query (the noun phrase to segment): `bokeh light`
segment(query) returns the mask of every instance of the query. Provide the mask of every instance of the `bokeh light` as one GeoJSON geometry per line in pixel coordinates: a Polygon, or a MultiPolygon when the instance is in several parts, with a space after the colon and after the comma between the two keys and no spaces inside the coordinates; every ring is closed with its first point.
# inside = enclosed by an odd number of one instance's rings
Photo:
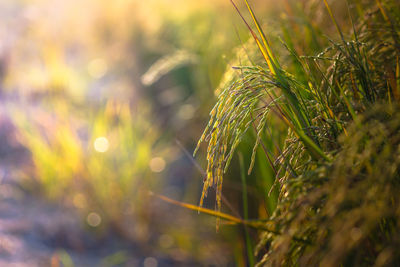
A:
{"type": "Polygon", "coordinates": [[[171,247],[174,243],[174,239],[172,238],[173,237],[167,234],[164,234],[159,237],[159,243],[161,247],[166,249],[171,247]]]}
{"type": "MultiPolygon", "coordinates": [[[[190,150],[198,137],[195,133],[206,120],[209,112],[203,107],[211,105],[213,91],[225,69],[230,56],[220,57],[238,44],[236,32],[227,30],[238,18],[225,0],[188,1],[184,0],[121,0],[109,1],[87,0],[52,0],[0,1],[0,171],[2,200],[18,199],[9,207],[19,209],[32,206],[33,220],[26,231],[39,232],[36,227],[49,233],[31,246],[30,234],[18,235],[17,241],[22,243],[23,251],[13,249],[20,259],[22,255],[41,254],[32,264],[49,256],[53,265],[78,266],[132,266],[163,266],[165,262],[180,265],[207,265],[214,260],[198,245],[207,242],[217,247],[216,253],[227,248],[218,245],[225,242],[214,238],[214,218],[206,218],[211,226],[198,233],[198,226],[204,223],[187,211],[149,197],[149,191],[185,202],[198,203],[196,194],[185,194],[200,185],[202,180],[192,176],[193,165],[184,154],[181,148],[190,150]],[[14,180],[8,184],[8,177],[2,178],[3,169],[11,173],[17,164],[14,180]],[[57,244],[65,253],[54,254],[53,244],[57,244]],[[176,147],[175,138],[179,136],[183,148],[176,147]],[[10,121],[10,125],[2,125],[2,115],[10,121]],[[131,247],[146,248],[141,251],[131,251],[131,247]],[[3,157],[16,157],[4,163],[3,157]],[[6,138],[2,135],[11,129],[6,138]]],[[[0,266],[14,257],[0,254],[0,266]]],[[[237,29],[242,36],[246,30],[237,29]]],[[[3,213],[14,214],[14,210],[3,213]]],[[[0,216],[0,221],[8,218],[0,216]]]]}
{"type": "Polygon", "coordinates": [[[102,221],[101,217],[98,213],[94,212],[92,212],[88,214],[87,218],[86,222],[87,220],[88,225],[93,226],[91,227],[96,227],[100,225],[102,221]]]}
{"type": "Polygon", "coordinates": [[[157,259],[156,259],[153,257],[148,257],[144,259],[143,266],[146,267],[156,267],[158,266],[158,262],[157,259]]]}
{"type": "Polygon", "coordinates": [[[83,208],[87,205],[86,200],[83,194],[79,193],[78,193],[74,195],[73,200],[73,204],[78,208],[83,208]]]}
{"type": "Polygon", "coordinates": [[[95,139],[94,143],[94,147],[96,151],[102,153],[106,152],[109,148],[109,142],[107,138],[105,137],[99,137],[95,139]]]}
{"type": "Polygon", "coordinates": [[[101,58],[97,58],[89,62],[88,67],[88,73],[94,78],[100,78],[106,74],[107,70],[107,64],[105,60],[101,58]]]}
{"type": "Polygon", "coordinates": [[[161,157],[155,157],[151,159],[149,163],[149,166],[152,171],[157,173],[162,172],[165,168],[166,164],[165,160],[161,157]]]}
{"type": "Polygon", "coordinates": [[[195,112],[195,108],[190,104],[184,104],[186,105],[181,105],[183,106],[179,109],[178,116],[179,118],[183,120],[188,120],[192,118],[193,118],[195,112]]]}

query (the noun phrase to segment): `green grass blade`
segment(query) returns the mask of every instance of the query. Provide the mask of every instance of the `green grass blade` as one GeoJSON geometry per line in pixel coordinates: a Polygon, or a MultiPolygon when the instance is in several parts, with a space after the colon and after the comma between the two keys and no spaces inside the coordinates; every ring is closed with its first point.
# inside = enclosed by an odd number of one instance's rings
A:
{"type": "Polygon", "coordinates": [[[254,13],[247,0],[245,0],[246,5],[256,26],[258,32],[261,37],[264,47],[265,47],[269,57],[272,62],[280,69],[278,61],[276,59],[273,54],[268,41],[262,29],[261,28],[259,23],[254,13]]]}
{"type": "Polygon", "coordinates": [[[276,74],[275,67],[271,56],[268,51],[268,47],[266,48],[264,47],[259,39],[255,33],[251,28],[250,26],[244,18],[240,11],[234,2],[231,0],[231,2],[234,7],[246,25],[253,37],[267,64],[269,69],[272,74],[276,74]]]}

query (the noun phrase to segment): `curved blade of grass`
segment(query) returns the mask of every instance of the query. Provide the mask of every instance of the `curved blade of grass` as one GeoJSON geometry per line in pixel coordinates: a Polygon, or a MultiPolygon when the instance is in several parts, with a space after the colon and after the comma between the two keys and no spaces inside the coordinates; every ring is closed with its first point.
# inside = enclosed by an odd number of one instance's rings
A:
{"type": "MultiPolygon", "coordinates": [[[[153,192],[149,191],[149,194],[158,198],[164,201],[172,204],[178,206],[192,210],[197,211],[219,218],[223,219],[233,224],[242,224],[253,228],[259,230],[267,232],[278,235],[282,234],[279,231],[270,229],[266,227],[265,222],[257,220],[244,220],[240,218],[224,213],[205,208],[200,207],[195,205],[174,200],[165,196],[157,194],[153,192]]],[[[292,237],[295,241],[307,244],[311,244],[309,240],[304,239],[296,237],[292,237]]]]}
{"type": "MultiPolygon", "coordinates": [[[[282,86],[283,92],[288,99],[298,120],[299,120],[303,128],[309,127],[308,126],[300,107],[297,99],[295,95],[291,92],[290,87],[284,74],[282,74],[279,68],[275,65],[275,60],[277,64],[278,63],[273,56],[264,33],[263,32],[254,14],[254,13],[247,0],[245,0],[248,9],[250,13],[258,31],[261,36],[264,46],[262,44],[257,36],[242,15],[235,3],[231,0],[231,2],[244,22],[251,33],[264,57],[268,65],[271,72],[275,75],[282,86]]],[[[290,122],[285,118],[284,120],[296,133],[310,151],[310,154],[315,158],[323,158],[328,161],[330,160],[323,152],[317,144],[306,134],[300,128],[296,127],[290,122]]]]}
{"type": "Polygon", "coordinates": [[[182,207],[192,210],[207,214],[222,219],[229,221],[233,223],[242,224],[244,223],[244,220],[240,218],[224,213],[217,211],[205,208],[195,205],[178,201],[167,197],[162,195],[157,194],[153,192],[150,192],[150,195],[154,196],[166,202],[182,207]]]}
{"type": "MultiPolygon", "coordinates": [[[[376,0],[376,2],[384,19],[390,26],[392,30],[391,33],[393,39],[397,47],[399,47],[400,46],[400,42],[398,32],[396,29],[395,25],[392,20],[389,16],[384,7],[381,1],[382,0],[376,0]]],[[[400,49],[397,49],[396,52],[397,56],[399,56],[400,54],[400,49]]]]}
{"type": "Polygon", "coordinates": [[[191,204],[178,201],[167,197],[162,195],[157,194],[153,192],[149,192],[149,194],[158,198],[164,201],[172,204],[178,206],[192,210],[201,212],[227,221],[231,223],[239,224],[243,224],[256,229],[276,234],[279,234],[279,232],[269,229],[263,224],[257,221],[249,220],[244,220],[240,218],[221,212],[205,208],[191,204]]]}
{"type": "Polygon", "coordinates": [[[268,53],[269,57],[276,66],[279,67],[279,63],[274,56],[271,49],[268,41],[264,33],[261,28],[257,19],[254,13],[247,0],[245,0],[246,5],[256,26],[258,32],[261,37],[263,43],[268,53]]]}
{"type": "Polygon", "coordinates": [[[330,17],[331,17],[331,19],[340,35],[343,42],[344,43],[346,43],[344,37],[344,36],[338,24],[328,3],[327,0],[323,0],[328,12],[330,17]]]}
{"type": "MultiPolygon", "coordinates": [[[[279,112],[274,109],[271,109],[288,127],[292,129],[295,133],[302,141],[306,147],[309,151],[311,156],[315,159],[323,158],[325,160],[329,162],[331,162],[331,160],[321,149],[301,128],[295,126],[286,116],[278,104],[275,106],[278,108],[279,112]]],[[[271,101],[275,101],[269,93],[267,93],[271,99],[271,101]]]]}
{"type": "Polygon", "coordinates": [[[264,58],[267,63],[268,67],[272,74],[276,74],[275,67],[272,61],[272,55],[270,55],[268,46],[266,47],[264,47],[259,39],[255,33],[251,28],[247,22],[244,18],[240,11],[234,2],[231,0],[231,2],[234,7],[246,25],[253,37],[264,58]]]}

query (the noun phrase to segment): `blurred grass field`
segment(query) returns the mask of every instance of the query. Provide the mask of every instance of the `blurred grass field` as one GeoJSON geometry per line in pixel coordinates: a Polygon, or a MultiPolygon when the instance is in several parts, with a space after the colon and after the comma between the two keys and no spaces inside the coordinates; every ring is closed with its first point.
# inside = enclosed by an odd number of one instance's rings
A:
{"type": "MultiPolygon", "coordinates": [[[[82,243],[58,241],[66,237],[49,236],[55,246],[44,242],[42,263],[51,266],[198,266],[234,266],[311,264],[316,262],[302,255],[316,255],[328,264],[343,263],[343,259],[327,257],[331,250],[308,251],[307,242],[323,243],[315,224],[303,222],[297,201],[315,201],[303,197],[325,187],[314,177],[325,176],[325,168],[339,168],[341,151],[351,153],[341,141],[375,103],[384,102],[395,108],[399,95],[399,10],[395,0],[309,1],[239,1],[127,0],[105,1],[22,0],[14,1],[0,0],[0,83],[2,153],[1,168],[4,172],[2,198],[10,209],[32,208],[39,217],[48,217],[48,205],[75,218],[79,225],[66,229],[66,236],[84,235],[82,243]],[[304,232],[295,227],[300,221],[304,226],[304,232]],[[194,159],[191,154],[198,149],[198,154],[194,159]]],[[[0,263],[10,266],[20,260],[17,249],[13,255],[0,256],[0,263]]],[[[313,209],[321,203],[313,203],[307,212],[319,219],[313,209]]],[[[372,260],[380,252],[378,248],[371,253],[372,260]]],[[[42,265],[34,261],[23,266],[42,265]]],[[[8,219],[5,214],[0,220],[0,225],[8,219]]]]}
{"type": "MultiPolygon", "coordinates": [[[[210,55],[212,48],[224,49],[238,44],[227,36],[215,33],[231,23],[228,18],[232,16],[225,3],[173,1],[82,1],[2,1],[1,14],[5,19],[1,24],[1,64],[2,68],[1,93],[4,117],[8,117],[14,126],[13,139],[28,150],[29,154],[12,172],[25,193],[69,209],[77,210],[83,227],[98,239],[103,240],[111,235],[138,245],[146,254],[139,257],[152,256],[161,263],[211,263],[226,264],[233,261],[233,249],[239,249],[215,235],[212,219],[172,207],[149,196],[150,190],[180,200],[197,202],[199,194],[195,192],[202,180],[195,173],[193,165],[174,140],[178,139],[189,148],[197,137],[193,132],[182,132],[184,128],[198,127],[193,119],[203,100],[212,94],[212,87],[224,70],[224,60],[217,51],[210,55]],[[150,69],[165,58],[170,58],[170,68],[150,69]],[[173,55],[179,51],[196,61],[183,61],[173,55]],[[142,77],[152,72],[154,77],[144,85],[142,77]],[[226,18],[217,20],[217,12],[226,18]],[[214,59],[204,60],[206,54],[214,59]],[[214,251],[222,255],[216,259],[214,251]]],[[[5,162],[5,168],[11,169],[14,164],[5,162]]],[[[90,253],[90,246],[80,253],[90,253]]],[[[56,253],[57,246],[49,250],[56,253]]],[[[114,253],[110,244],[109,254],[114,253]]]]}

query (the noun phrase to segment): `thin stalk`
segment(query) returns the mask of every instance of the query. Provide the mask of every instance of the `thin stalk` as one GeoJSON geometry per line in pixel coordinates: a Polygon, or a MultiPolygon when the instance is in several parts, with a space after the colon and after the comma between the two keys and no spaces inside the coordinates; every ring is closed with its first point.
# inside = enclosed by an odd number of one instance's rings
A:
{"type": "MultiPolygon", "coordinates": [[[[239,160],[241,176],[242,184],[242,194],[243,214],[244,220],[247,221],[248,219],[248,206],[247,189],[246,178],[243,160],[243,157],[241,153],[239,153],[239,160]]],[[[251,240],[249,233],[248,228],[245,224],[244,226],[245,235],[246,243],[247,255],[249,263],[250,266],[254,266],[253,246],[251,240]]]]}
{"type": "MultiPolygon", "coordinates": [[[[156,193],[149,191],[149,195],[159,198],[159,199],[174,205],[189,209],[195,211],[199,211],[206,214],[225,220],[233,224],[241,224],[259,230],[271,233],[277,235],[282,235],[279,231],[268,228],[265,224],[265,222],[254,220],[244,220],[240,218],[221,212],[201,207],[195,205],[174,200],[165,196],[156,194],[156,193]]],[[[293,240],[299,242],[310,245],[312,243],[308,240],[296,237],[293,237],[293,240]]]]}

